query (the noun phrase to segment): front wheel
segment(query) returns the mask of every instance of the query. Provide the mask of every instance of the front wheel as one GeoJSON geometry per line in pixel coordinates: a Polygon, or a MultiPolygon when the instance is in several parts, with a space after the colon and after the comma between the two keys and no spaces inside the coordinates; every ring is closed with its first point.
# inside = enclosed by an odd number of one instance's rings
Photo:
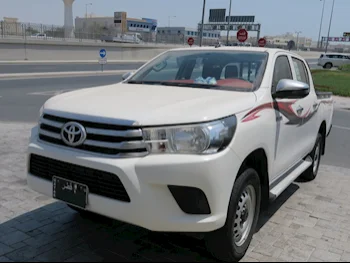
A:
{"type": "Polygon", "coordinates": [[[249,247],[259,219],[261,198],[261,189],[259,176],[254,169],[248,168],[239,176],[234,185],[229,204],[228,213],[225,225],[219,230],[209,233],[206,238],[206,242],[208,249],[212,254],[213,256],[222,261],[229,262],[241,260],[245,255],[249,247]]]}

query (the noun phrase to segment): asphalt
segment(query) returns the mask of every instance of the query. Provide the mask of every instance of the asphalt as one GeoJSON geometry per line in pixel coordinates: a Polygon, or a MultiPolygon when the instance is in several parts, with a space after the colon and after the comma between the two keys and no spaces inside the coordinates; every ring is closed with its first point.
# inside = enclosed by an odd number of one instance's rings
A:
{"type": "MultiPolygon", "coordinates": [[[[0,121],[11,122],[27,122],[32,123],[37,121],[38,113],[40,108],[48,98],[57,94],[67,91],[79,89],[112,84],[121,81],[121,75],[109,75],[107,76],[66,77],[56,78],[26,79],[0,80],[0,121]]],[[[327,140],[327,150],[322,162],[324,164],[346,168],[350,168],[350,111],[335,110],[333,121],[333,129],[327,140]]]]}
{"type": "MultiPolygon", "coordinates": [[[[0,74],[25,73],[37,73],[60,72],[74,72],[93,71],[97,71],[101,70],[101,66],[97,62],[95,63],[41,63],[34,63],[12,64],[0,63],[0,74]]],[[[132,70],[137,69],[145,63],[125,62],[120,62],[116,63],[114,62],[110,62],[104,65],[104,70],[132,70]]],[[[318,68],[317,63],[317,59],[307,59],[308,62],[311,68],[318,68]]]]}

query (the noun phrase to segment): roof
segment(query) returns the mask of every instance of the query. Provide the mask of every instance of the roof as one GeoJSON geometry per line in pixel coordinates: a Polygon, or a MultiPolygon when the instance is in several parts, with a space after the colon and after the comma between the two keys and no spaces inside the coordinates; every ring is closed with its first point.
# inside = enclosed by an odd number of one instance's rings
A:
{"type": "Polygon", "coordinates": [[[326,55],[342,55],[345,56],[343,55],[347,56],[350,55],[350,53],[345,53],[333,52],[329,52],[329,51],[326,53],[324,52],[321,54],[326,55]]]}
{"type": "MultiPolygon", "coordinates": [[[[236,51],[242,51],[261,52],[266,52],[273,56],[277,53],[281,52],[292,55],[300,59],[304,59],[303,57],[298,54],[291,51],[275,48],[254,47],[249,47],[241,46],[235,47],[237,46],[222,46],[217,48],[212,46],[210,47],[191,47],[190,50],[217,50],[236,51]]],[[[170,50],[187,51],[188,51],[189,47],[185,48],[175,48],[170,50]]]]}
{"type": "MultiPolygon", "coordinates": [[[[233,46],[222,46],[217,48],[212,46],[210,47],[191,47],[191,50],[217,50],[236,51],[244,51],[263,52],[267,52],[270,54],[275,54],[279,52],[282,52],[289,53],[294,55],[298,55],[293,52],[286,50],[275,48],[269,48],[253,47],[237,46],[239,47],[233,46]]],[[[186,47],[188,48],[177,48],[171,50],[187,50],[190,48],[186,47]]]]}

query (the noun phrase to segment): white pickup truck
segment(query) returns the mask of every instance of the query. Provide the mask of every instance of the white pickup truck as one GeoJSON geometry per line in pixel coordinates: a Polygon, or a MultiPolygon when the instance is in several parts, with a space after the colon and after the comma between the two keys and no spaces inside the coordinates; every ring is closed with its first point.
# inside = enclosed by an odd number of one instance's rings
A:
{"type": "Polygon", "coordinates": [[[28,184],[35,191],[62,201],[82,213],[95,213],[155,231],[204,233],[207,246],[214,256],[223,261],[239,260],[245,255],[255,231],[260,212],[300,176],[312,181],[317,175],[321,157],[325,152],[326,139],[332,127],[333,101],[330,93],[316,93],[310,70],[305,60],[297,54],[277,49],[245,47],[207,47],[174,49],[161,54],[134,72],[124,75],[123,82],[107,86],[84,89],[59,95],[48,100],[41,109],[38,125],[32,129],[28,153],[28,184]]]}

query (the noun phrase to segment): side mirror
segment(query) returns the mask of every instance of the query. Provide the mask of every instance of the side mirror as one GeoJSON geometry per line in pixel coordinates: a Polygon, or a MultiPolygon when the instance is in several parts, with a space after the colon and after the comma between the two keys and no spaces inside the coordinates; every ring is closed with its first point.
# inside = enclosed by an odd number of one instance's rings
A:
{"type": "Polygon", "coordinates": [[[135,72],[131,71],[133,72],[128,72],[122,75],[122,80],[125,80],[132,76],[135,72]]]}
{"type": "Polygon", "coordinates": [[[287,79],[283,79],[279,81],[277,85],[276,90],[273,94],[273,98],[288,99],[300,99],[305,97],[309,95],[310,91],[310,86],[307,84],[303,82],[287,79]]]}

